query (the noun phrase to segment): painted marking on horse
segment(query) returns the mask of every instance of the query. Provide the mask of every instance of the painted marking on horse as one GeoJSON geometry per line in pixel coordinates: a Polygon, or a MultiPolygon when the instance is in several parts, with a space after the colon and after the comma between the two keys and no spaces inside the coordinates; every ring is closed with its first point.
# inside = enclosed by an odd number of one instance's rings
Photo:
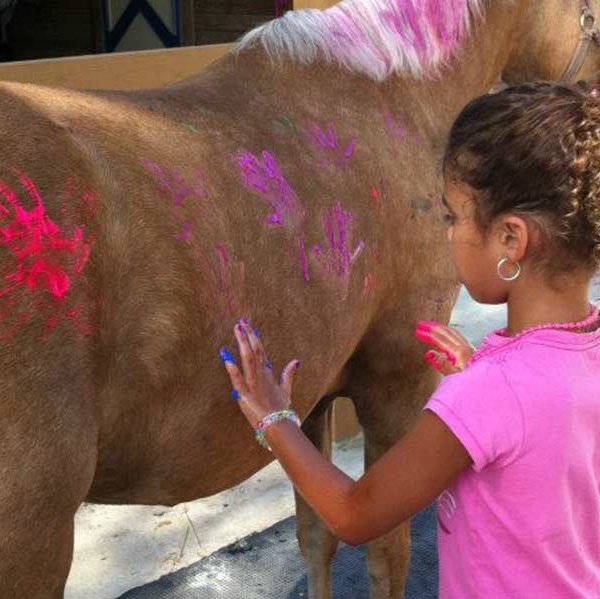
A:
{"type": "Polygon", "coordinates": [[[420,214],[426,214],[430,212],[433,206],[431,201],[427,199],[423,198],[419,198],[411,201],[410,206],[411,211],[410,214],[410,218],[413,219],[420,214]]]}
{"type": "Polygon", "coordinates": [[[291,132],[296,133],[296,127],[291,117],[287,115],[283,115],[274,120],[274,125],[277,131],[283,133],[291,132]]]}
{"type": "Polygon", "coordinates": [[[241,314],[247,314],[246,306],[241,300],[239,290],[244,288],[245,268],[243,263],[233,258],[227,245],[223,243],[215,244],[213,257],[209,258],[202,254],[198,258],[200,269],[210,282],[211,288],[215,290],[217,294],[215,298],[224,318],[233,317],[237,318],[241,314]]]}
{"type": "Polygon", "coordinates": [[[389,193],[389,185],[384,179],[380,180],[378,185],[372,185],[370,192],[370,198],[373,208],[380,210],[389,203],[390,196],[389,193]]]}
{"type": "Polygon", "coordinates": [[[370,193],[371,201],[373,207],[379,210],[381,207],[381,195],[377,187],[372,185],[370,193]]]}
{"type": "Polygon", "coordinates": [[[363,280],[363,294],[368,295],[378,287],[378,281],[373,273],[367,273],[363,280]]]}
{"type": "MultiPolygon", "coordinates": [[[[57,326],[62,315],[75,321],[80,313],[67,305],[67,297],[75,279],[82,274],[91,252],[91,240],[82,226],[74,226],[71,234],[49,217],[44,202],[36,185],[23,171],[14,170],[34,207],[29,210],[22,204],[14,190],[5,181],[0,181],[0,195],[7,204],[0,204],[0,247],[8,250],[14,262],[12,270],[2,276],[6,284],[0,291],[0,338],[6,339],[34,317],[34,312],[20,308],[16,300],[19,292],[24,291],[31,297],[38,313],[46,313],[45,334],[57,326]]],[[[96,195],[88,190],[82,196],[82,204],[95,211],[96,195]]],[[[74,192],[74,182],[67,181],[66,196],[71,197],[74,192]]],[[[89,327],[82,322],[75,322],[76,326],[90,333],[89,327]]]]}
{"type": "Polygon", "coordinates": [[[245,186],[256,191],[263,196],[264,201],[270,206],[272,213],[267,216],[264,222],[268,227],[284,227],[294,229],[300,226],[304,218],[305,212],[295,192],[284,176],[274,156],[269,151],[263,151],[261,159],[249,152],[245,151],[236,156],[236,160],[242,180],[245,186]]]}
{"type": "Polygon", "coordinates": [[[387,137],[389,152],[392,157],[397,158],[399,154],[402,144],[409,142],[418,143],[419,138],[416,133],[409,133],[408,127],[405,121],[402,117],[395,114],[386,109],[383,113],[383,127],[387,137]]]}
{"type": "Polygon", "coordinates": [[[200,132],[193,124],[189,123],[182,123],[183,127],[184,127],[189,131],[196,134],[199,134],[200,132]]]}
{"type": "Polygon", "coordinates": [[[164,167],[154,161],[146,160],[142,160],[141,164],[154,178],[161,188],[172,197],[175,206],[182,206],[186,199],[190,199],[201,200],[205,198],[206,194],[203,175],[199,170],[195,170],[193,176],[194,180],[191,182],[184,177],[181,172],[176,169],[164,167]]]}
{"type": "Polygon", "coordinates": [[[305,242],[304,238],[300,236],[296,236],[296,240],[298,247],[299,258],[303,277],[307,283],[310,279],[310,275],[309,271],[308,258],[306,251],[305,242]]]}
{"type": "Polygon", "coordinates": [[[174,239],[184,241],[189,241],[191,236],[192,226],[191,222],[185,222],[180,224],[180,231],[174,235],[174,239]]]}
{"type": "Polygon", "coordinates": [[[341,203],[337,202],[334,206],[326,211],[323,217],[323,228],[326,241],[326,245],[313,245],[310,252],[324,271],[331,275],[344,279],[348,279],[353,265],[365,248],[365,241],[360,241],[352,251],[349,247],[351,243],[353,215],[342,208],[341,203]]]}
{"type": "Polygon", "coordinates": [[[264,224],[271,228],[283,227],[292,234],[291,246],[297,253],[303,277],[306,282],[310,280],[308,261],[302,227],[305,216],[305,211],[297,195],[283,174],[273,154],[264,150],[260,158],[247,151],[242,151],[235,159],[243,182],[246,187],[260,193],[273,212],[264,219],[264,224]]]}
{"type": "Polygon", "coordinates": [[[325,129],[315,123],[309,123],[304,132],[306,139],[316,147],[319,155],[319,165],[324,168],[335,167],[342,170],[346,169],[354,153],[356,145],[356,137],[351,137],[348,143],[344,145],[340,145],[337,132],[332,124],[328,124],[325,129]]]}
{"type": "Polygon", "coordinates": [[[407,134],[407,128],[404,120],[386,109],[383,115],[384,123],[384,127],[389,137],[395,140],[403,140],[407,134]]]}

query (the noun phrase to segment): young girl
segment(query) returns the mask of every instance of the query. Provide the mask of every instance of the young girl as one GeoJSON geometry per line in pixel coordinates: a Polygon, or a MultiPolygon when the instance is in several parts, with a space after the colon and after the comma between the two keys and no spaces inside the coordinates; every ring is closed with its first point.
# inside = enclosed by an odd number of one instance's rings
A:
{"type": "Polygon", "coordinates": [[[426,355],[446,376],[428,402],[415,426],[356,482],[325,460],[303,434],[290,406],[293,377],[299,362],[290,362],[277,383],[260,340],[246,320],[234,327],[243,369],[239,369],[226,349],[221,353],[242,411],[257,430],[258,441],[269,445],[297,489],[340,540],[357,545],[382,535],[438,498],[440,578],[441,599],[558,599],[600,597],[600,335],[598,308],[589,303],[589,284],[600,263],[600,106],[594,94],[581,87],[539,83],[519,86],[479,98],[465,107],[452,128],[444,160],[444,203],[448,210],[448,238],[459,278],[476,301],[486,304],[508,303],[508,327],[490,333],[476,352],[458,332],[435,322],[420,322],[416,335],[436,348],[426,355]]]}

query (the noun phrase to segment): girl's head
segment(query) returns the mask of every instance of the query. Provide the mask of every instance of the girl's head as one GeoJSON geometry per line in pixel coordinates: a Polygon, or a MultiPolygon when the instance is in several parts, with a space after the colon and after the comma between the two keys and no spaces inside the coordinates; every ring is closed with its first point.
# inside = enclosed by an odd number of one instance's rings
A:
{"type": "Polygon", "coordinates": [[[483,303],[501,303],[506,301],[511,288],[533,282],[545,284],[556,291],[576,280],[588,282],[600,264],[600,100],[590,88],[539,82],[523,85],[478,98],[466,106],[452,127],[444,159],[445,201],[449,207],[450,226],[448,234],[458,275],[474,298],[483,303]],[[497,274],[498,261],[505,257],[509,258],[501,274],[508,276],[515,272],[517,261],[522,268],[522,275],[514,282],[503,281],[497,274]]]}

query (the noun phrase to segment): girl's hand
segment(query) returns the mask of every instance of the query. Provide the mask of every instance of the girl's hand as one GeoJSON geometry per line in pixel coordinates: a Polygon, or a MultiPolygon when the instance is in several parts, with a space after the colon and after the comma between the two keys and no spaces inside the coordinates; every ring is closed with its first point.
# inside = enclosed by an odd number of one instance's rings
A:
{"type": "Polygon", "coordinates": [[[250,423],[254,427],[269,413],[289,408],[291,402],[292,384],[293,378],[299,366],[299,360],[293,360],[284,368],[279,385],[276,381],[271,364],[267,358],[263,345],[256,331],[252,328],[247,320],[243,319],[234,326],[234,332],[238,345],[241,361],[242,371],[235,363],[233,355],[225,348],[220,351],[221,358],[230,377],[233,386],[232,397],[239,402],[240,408],[250,423]]]}
{"type": "Polygon", "coordinates": [[[476,348],[458,331],[434,321],[420,321],[414,335],[420,340],[439,349],[428,351],[424,357],[433,367],[444,375],[452,374],[463,371],[476,348]]]}

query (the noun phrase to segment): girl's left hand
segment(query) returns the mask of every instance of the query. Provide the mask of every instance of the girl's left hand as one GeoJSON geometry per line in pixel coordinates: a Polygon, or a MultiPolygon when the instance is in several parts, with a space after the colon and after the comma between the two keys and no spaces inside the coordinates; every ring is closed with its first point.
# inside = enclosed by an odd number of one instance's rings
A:
{"type": "Polygon", "coordinates": [[[232,397],[238,401],[242,411],[250,423],[254,427],[269,413],[290,407],[293,378],[299,366],[299,360],[292,361],[284,368],[279,385],[276,381],[271,364],[267,358],[262,342],[248,321],[243,319],[234,326],[234,334],[237,339],[241,361],[242,370],[237,366],[231,353],[225,347],[220,351],[221,358],[230,377],[233,386],[232,397]]]}
{"type": "Polygon", "coordinates": [[[434,321],[419,321],[415,336],[422,342],[432,345],[437,349],[426,352],[425,358],[436,370],[444,375],[454,374],[462,371],[466,368],[476,348],[457,330],[434,321]]]}

